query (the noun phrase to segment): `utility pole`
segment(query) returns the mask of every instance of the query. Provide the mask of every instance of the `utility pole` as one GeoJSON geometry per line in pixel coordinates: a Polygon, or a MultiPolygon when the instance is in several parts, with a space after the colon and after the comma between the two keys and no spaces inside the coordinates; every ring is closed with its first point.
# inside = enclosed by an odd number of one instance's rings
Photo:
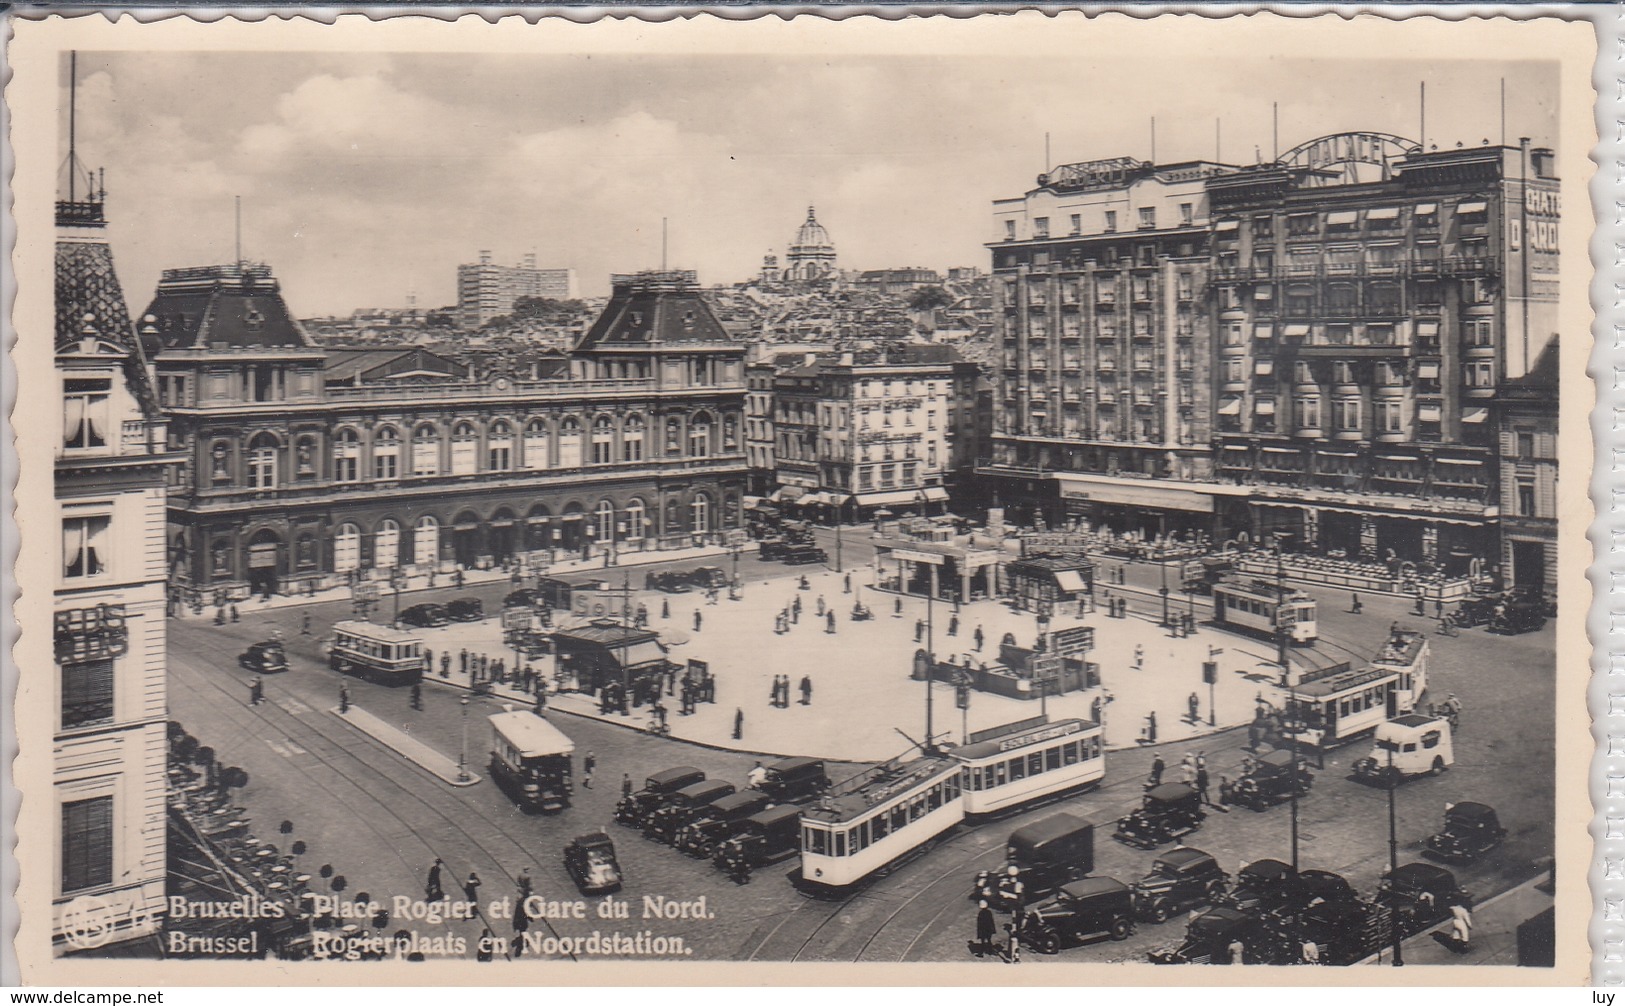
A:
{"type": "MultiPolygon", "coordinates": [[[[1397,870],[1396,794],[1397,787],[1393,767],[1393,750],[1391,746],[1387,751],[1388,771],[1387,785],[1388,797],[1390,876],[1397,870]]],[[[1404,965],[1401,934],[1397,912],[1390,912],[1390,933],[1393,956],[1393,966],[1399,967],[1404,965]]]]}
{"type": "Polygon", "coordinates": [[[1289,693],[1288,710],[1290,729],[1291,772],[1289,789],[1290,799],[1290,832],[1291,864],[1295,874],[1299,869],[1299,809],[1298,790],[1300,766],[1298,755],[1298,718],[1299,712],[1296,701],[1294,686],[1289,693]]]}
{"type": "Polygon", "coordinates": [[[1170,626],[1169,597],[1169,588],[1167,584],[1167,561],[1165,556],[1159,562],[1161,573],[1161,584],[1159,592],[1161,599],[1162,610],[1160,626],[1166,629],[1170,626]]]}
{"type": "Polygon", "coordinates": [[[469,775],[467,768],[467,717],[470,701],[466,696],[460,699],[461,711],[461,744],[458,765],[458,781],[463,782],[468,781],[469,775]]]}

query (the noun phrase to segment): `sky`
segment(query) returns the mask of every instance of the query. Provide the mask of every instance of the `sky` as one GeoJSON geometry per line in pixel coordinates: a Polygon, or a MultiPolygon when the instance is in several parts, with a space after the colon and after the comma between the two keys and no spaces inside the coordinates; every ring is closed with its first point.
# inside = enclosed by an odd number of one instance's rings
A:
{"type": "MultiPolygon", "coordinates": [[[[1150,158],[1153,115],[1158,162],[1214,157],[1217,118],[1224,160],[1245,163],[1272,156],[1271,103],[1278,102],[1280,148],[1348,129],[1419,136],[1419,81],[1427,84],[1427,143],[1443,147],[1500,140],[1500,81],[1507,80],[1507,142],[1555,143],[1557,67],[1541,62],[1216,59],[1166,67],[1154,56],[1081,55],[1075,60],[910,56],[687,56],[117,52],[78,55],[78,152],[81,162],[106,171],[110,241],[132,309],[144,307],[162,269],[234,260],[234,196],[243,197],[242,256],[271,265],[296,316],[309,317],[371,308],[454,304],[456,267],[486,249],[509,265],[533,250],[543,267],[573,267],[585,296],[606,294],[609,274],[661,266],[661,218],[669,219],[669,265],[697,270],[703,284],[740,282],[758,273],[764,253],[782,254],[812,204],[831,235],[843,268],[988,265],[992,200],[1022,195],[1044,169],[1047,132],[1053,164],[1120,156],[1150,158]]],[[[67,159],[67,57],[62,58],[59,163],[67,159]]]]}

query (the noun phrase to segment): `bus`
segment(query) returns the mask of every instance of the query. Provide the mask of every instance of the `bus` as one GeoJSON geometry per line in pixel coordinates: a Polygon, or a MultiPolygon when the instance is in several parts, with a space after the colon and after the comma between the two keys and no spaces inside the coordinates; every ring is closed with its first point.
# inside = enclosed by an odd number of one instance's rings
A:
{"type": "Polygon", "coordinates": [[[422,680],[425,669],[425,659],[421,640],[407,632],[363,621],[348,620],[335,623],[328,649],[330,667],[336,671],[378,683],[394,686],[415,684],[422,680]]]}
{"type": "Polygon", "coordinates": [[[945,755],[923,755],[908,761],[892,759],[835,786],[816,803],[802,809],[799,876],[791,876],[799,889],[819,897],[838,894],[929,848],[964,819],[960,761],[945,755]]]}
{"type": "Polygon", "coordinates": [[[572,756],[574,745],[570,738],[540,716],[529,710],[500,712],[489,717],[492,733],[490,769],[493,779],[526,812],[556,813],[569,806],[572,791],[572,756]]]}
{"type": "Polygon", "coordinates": [[[1101,726],[1091,721],[1073,718],[1050,724],[1045,716],[981,732],[974,742],[951,750],[948,754],[961,763],[963,800],[968,819],[1007,812],[1100,782],[1105,772],[1101,726]]]}
{"type": "Polygon", "coordinates": [[[1262,580],[1220,582],[1212,588],[1215,622],[1221,627],[1248,632],[1273,639],[1284,629],[1293,645],[1312,645],[1318,637],[1315,600],[1301,591],[1262,580]]]}

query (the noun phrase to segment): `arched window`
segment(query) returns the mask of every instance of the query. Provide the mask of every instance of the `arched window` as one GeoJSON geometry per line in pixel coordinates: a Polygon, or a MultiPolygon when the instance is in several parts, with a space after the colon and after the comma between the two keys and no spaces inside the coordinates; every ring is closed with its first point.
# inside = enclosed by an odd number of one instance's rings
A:
{"type": "Polygon", "coordinates": [[[559,466],[563,468],[581,467],[582,463],[582,428],[580,423],[575,417],[571,416],[560,421],[558,434],[559,466]]]}
{"type": "Polygon", "coordinates": [[[384,519],[378,526],[375,532],[374,554],[374,568],[392,569],[399,565],[399,551],[400,525],[393,519],[384,519]]]}
{"type": "Polygon", "coordinates": [[[609,500],[602,500],[596,508],[597,534],[599,542],[611,542],[615,540],[615,507],[609,500]]]}
{"type": "Polygon", "coordinates": [[[382,481],[390,481],[399,478],[400,466],[400,433],[395,427],[386,425],[378,429],[374,435],[374,479],[382,481]]]}
{"type": "Polygon", "coordinates": [[[634,414],[627,417],[623,425],[623,460],[630,462],[643,461],[644,453],[644,442],[645,422],[640,415],[634,414]]]}
{"type": "Polygon", "coordinates": [[[431,566],[437,561],[439,550],[439,523],[433,516],[425,515],[416,520],[413,549],[414,564],[421,566],[431,566]]]}
{"type": "Polygon", "coordinates": [[[248,484],[250,488],[267,489],[273,488],[277,485],[279,442],[275,436],[267,432],[262,432],[252,439],[249,446],[248,473],[248,484]]]}
{"type": "Polygon", "coordinates": [[[549,438],[546,421],[540,418],[529,420],[524,430],[522,447],[523,453],[523,466],[530,470],[542,470],[548,468],[549,438]]]}
{"type": "Polygon", "coordinates": [[[710,501],[704,493],[697,493],[690,505],[691,531],[697,534],[707,532],[710,527],[710,501]]]}
{"type": "Polygon", "coordinates": [[[643,539],[645,535],[646,510],[642,500],[634,498],[627,506],[625,511],[627,529],[625,539],[634,541],[643,539]]]}
{"type": "Polygon", "coordinates": [[[613,440],[614,436],[613,423],[610,417],[606,415],[599,415],[594,419],[592,433],[592,454],[593,464],[601,465],[611,463],[613,459],[613,440]]]}
{"type": "Polygon", "coordinates": [[[451,474],[456,475],[476,474],[478,467],[479,434],[473,424],[464,421],[456,424],[453,430],[452,441],[451,474]]]}
{"type": "Polygon", "coordinates": [[[340,573],[347,573],[360,568],[361,536],[360,528],[351,522],[340,525],[334,540],[334,571],[340,573]]]}
{"type": "Polygon", "coordinates": [[[426,423],[417,426],[413,433],[412,456],[412,472],[414,476],[432,476],[440,474],[440,433],[434,425],[426,423]]]}
{"type": "Polygon", "coordinates": [[[691,420],[689,428],[689,447],[688,454],[692,457],[705,457],[711,453],[710,445],[711,427],[709,414],[703,412],[698,414],[691,420]]]}
{"type": "Polygon", "coordinates": [[[488,428],[487,444],[488,469],[494,471],[506,471],[512,467],[513,442],[512,428],[506,421],[497,420],[488,428]]]}
{"type": "Polygon", "coordinates": [[[339,430],[335,437],[333,450],[334,460],[333,477],[335,482],[356,482],[360,476],[361,441],[358,433],[354,428],[346,427],[339,430]]]}

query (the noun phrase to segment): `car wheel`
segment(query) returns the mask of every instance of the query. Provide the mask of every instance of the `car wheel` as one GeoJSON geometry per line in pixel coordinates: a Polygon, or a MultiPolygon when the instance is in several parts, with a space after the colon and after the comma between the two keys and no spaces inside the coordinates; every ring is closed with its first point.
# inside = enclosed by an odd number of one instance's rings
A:
{"type": "Polygon", "coordinates": [[[1027,934],[1027,939],[1030,946],[1037,952],[1045,954],[1053,954],[1058,953],[1060,946],[1059,934],[1054,930],[1049,928],[1042,928],[1027,934]]]}
{"type": "Polygon", "coordinates": [[[1133,931],[1132,921],[1125,917],[1120,916],[1113,919],[1109,928],[1109,933],[1112,940],[1119,941],[1126,940],[1133,931]]]}
{"type": "Polygon", "coordinates": [[[1206,896],[1209,901],[1213,901],[1223,896],[1226,890],[1226,886],[1224,880],[1214,880],[1207,885],[1206,890],[1206,896]]]}
{"type": "Polygon", "coordinates": [[[1436,775],[1443,773],[1447,768],[1442,756],[1436,756],[1432,763],[1431,774],[1436,775]]]}
{"type": "Polygon", "coordinates": [[[1158,924],[1165,923],[1172,913],[1170,904],[1165,901],[1157,900],[1151,904],[1147,913],[1152,922],[1158,924]]]}

